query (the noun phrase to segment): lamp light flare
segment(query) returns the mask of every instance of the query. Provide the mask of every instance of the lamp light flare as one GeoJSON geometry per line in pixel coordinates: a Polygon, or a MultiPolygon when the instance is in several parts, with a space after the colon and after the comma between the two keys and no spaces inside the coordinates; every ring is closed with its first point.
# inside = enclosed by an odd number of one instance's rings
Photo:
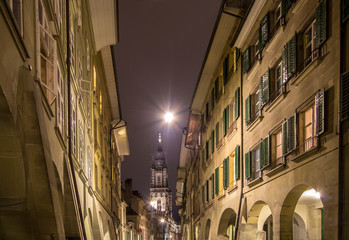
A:
{"type": "Polygon", "coordinates": [[[165,221],[162,217],[161,222],[161,223],[165,223],[163,222],[165,221]]]}
{"type": "Polygon", "coordinates": [[[165,115],[165,121],[168,123],[172,122],[174,118],[174,117],[173,113],[169,112],[168,111],[165,115]]]}

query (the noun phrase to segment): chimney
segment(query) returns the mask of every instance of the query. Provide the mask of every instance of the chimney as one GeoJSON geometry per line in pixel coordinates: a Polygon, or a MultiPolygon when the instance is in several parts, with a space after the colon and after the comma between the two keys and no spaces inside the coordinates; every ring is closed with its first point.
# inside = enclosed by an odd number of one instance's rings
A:
{"type": "Polygon", "coordinates": [[[125,198],[126,202],[130,207],[132,192],[132,180],[131,178],[127,178],[125,181],[125,198]]]}

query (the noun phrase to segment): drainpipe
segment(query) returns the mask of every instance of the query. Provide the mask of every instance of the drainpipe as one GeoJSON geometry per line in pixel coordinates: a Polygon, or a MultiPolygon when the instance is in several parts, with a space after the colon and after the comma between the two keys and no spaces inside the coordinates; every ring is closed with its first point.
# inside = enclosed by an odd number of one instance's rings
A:
{"type": "Polygon", "coordinates": [[[71,96],[71,71],[70,69],[71,65],[70,58],[71,60],[70,41],[70,3],[69,5],[70,0],[66,0],[66,16],[67,38],[67,58],[66,62],[67,66],[67,74],[68,96],[68,146],[69,144],[68,151],[68,155],[70,167],[70,171],[67,172],[70,174],[71,187],[74,204],[75,212],[77,217],[80,236],[82,240],[87,240],[85,228],[83,220],[83,217],[78,190],[75,173],[73,162],[72,153],[72,138],[71,140],[72,132],[71,125],[72,121],[71,96]]]}
{"type": "MultiPolygon", "coordinates": [[[[243,63],[242,58],[241,56],[240,77],[240,110],[241,132],[240,156],[240,160],[244,158],[243,149],[243,128],[244,124],[243,117],[244,117],[243,112],[243,63]]],[[[241,209],[243,196],[244,178],[243,173],[244,173],[243,168],[244,170],[244,161],[239,162],[241,167],[240,170],[240,180],[241,184],[240,193],[239,205],[237,219],[236,223],[234,236],[234,240],[237,240],[238,238],[237,236],[239,232],[239,227],[241,216],[242,209],[241,211],[241,209]]],[[[256,0],[252,0],[241,22],[240,23],[239,27],[230,46],[233,47],[242,28],[253,5],[255,1],[256,0]]],[[[240,57],[241,55],[243,53],[240,53],[240,57]]]]}
{"type": "MultiPolygon", "coordinates": [[[[338,161],[339,159],[338,168],[338,224],[338,239],[344,239],[345,235],[343,231],[346,227],[342,225],[347,220],[343,216],[344,205],[345,187],[344,178],[346,165],[343,162],[343,139],[342,141],[343,136],[341,120],[342,105],[340,101],[341,97],[340,83],[339,85],[338,93],[339,99],[338,97],[339,109],[338,115],[339,137],[339,146],[338,161]]],[[[340,52],[340,69],[339,84],[341,81],[341,75],[344,71],[343,56],[343,44],[345,40],[344,27],[342,21],[342,7],[343,9],[342,3],[343,0],[340,3],[340,23],[341,21],[340,28],[340,40],[339,44],[340,52]]]]}

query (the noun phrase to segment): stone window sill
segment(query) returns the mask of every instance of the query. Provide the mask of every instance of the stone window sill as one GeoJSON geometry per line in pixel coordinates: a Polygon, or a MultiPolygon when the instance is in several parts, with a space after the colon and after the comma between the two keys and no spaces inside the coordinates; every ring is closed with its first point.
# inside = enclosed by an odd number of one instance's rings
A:
{"type": "Polygon", "coordinates": [[[262,182],[262,177],[259,177],[253,180],[249,181],[248,180],[247,186],[251,187],[261,182],[262,182]]]}
{"type": "Polygon", "coordinates": [[[255,127],[259,125],[259,123],[262,121],[263,117],[261,113],[260,116],[259,116],[247,125],[246,131],[247,130],[248,131],[252,131],[255,127]]]}
{"type": "Polygon", "coordinates": [[[270,177],[280,172],[285,169],[286,165],[283,163],[280,164],[272,169],[271,169],[265,174],[269,177],[270,177]]]}

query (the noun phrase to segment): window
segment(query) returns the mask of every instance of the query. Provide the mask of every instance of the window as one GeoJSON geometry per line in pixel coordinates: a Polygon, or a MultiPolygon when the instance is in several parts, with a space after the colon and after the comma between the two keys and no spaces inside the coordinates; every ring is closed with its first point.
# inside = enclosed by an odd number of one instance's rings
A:
{"type": "Polygon", "coordinates": [[[10,10],[12,11],[14,19],[17,25],[21,35],[23,35],[23,31],[22,14],[22,0],[6,0],[7,3],[10,10]]]}
{"type": "Polygon", "coordinates": [[[75,72],[75,39],[74,28],[71,28],[70,31],[70,56],[71,70],[74,75],[75,72]]]}
{"type": "Polygon", "coordinates": [[[89,73],[90,69],[90,63],[91,65],[90,60],[90,53],[91,55],[90,50],[90,46],[88,38],[86,36],[86,44],[85,42],[86,46],[86,69],[89,73]]]}
{"type": "Polygon", "coordinates": [[[79,121],[79,148],[80,164],[81,168],[84,172],[86,171],[85,168],[85,138],[84,127],[81,121],[79,121]]]}
{"type": "Polygon", "coordinates": [[[205,189],[205,191],[206,195],[205,193],[206,199],[205,197],[206,202],[209,202],[209,191],[210,193],[209,186],[209,180],[206,180],[205,189]]]}
{"type": "Polygon", "coordinates": [[[47,100],[50,105],[52,104],[55,98],[55,76],[54,78],[55,73],[56,55],[56,43],[51,34],[45,10],[43,5],[41,1],[38,2],[39,12],[38,18],[39,30],[37,38],[40,43],[40,53],[37,57],[38,66],[40,66],[39,71],[40,80],[47,100]]]}
{"type": "Polygon", "coordinates": [[[63,79],[60,68],[58,63],[57,61],[56,70],[56,83],[57,89],[56,87],[57,93],[57,103],[56,101],[57,107],[57,117],[56,115],[57,126],[62,136],[63,134],[63,130],[64,112],[64,100],[63,96],[64,90],[64,84],[63,79]]]}
{"type": "Polygon", "coordinates": [[[103,114],[103,99],[101,91],[99,93],[99,112],[102,117],[103,114]]]}
{"type": "Polygon", "coordinates": [[[282,164],[283,164],[282,144],[282,132],[281,127],[275,131],[271,136],[271,158],[270,169],[273,169],[278,166],[282,164]]]}
{"type": "Polygon", "coordinates": [[[93,89],[94,93],[96,93],[97,87],[97,82],[96,69],[94,65],[93,67],[93,89]]]}
{"type": "Polygon", "coordinates": [[[95,163],[95,167],[94,171],[95,169],[94,173],[95,185],[95,189],[98,189],[99,185],[98,176],[99,178],[98,171],[98,167],[95,163]]]}
{"type": "Polygon", "coordinates": [[[62,30],[62,1],[58,0],[55,0],[55,3],[54,3],[56,18],[58,27],[58,31],[57,31],[61,36],[62,37],[63,37],[62,30]]]}
{"type": "Polygon", "coordinates": [[[304,55],[304,67],[308,66],[313,60],[316,56],[316,52],[314,51],[315,43],[314,45],[315,37],[315,33],[314,31],[315,19],[309,26],[304,33],[303,37],[304,55]]]}
{"type": "Polygon", "coordinates": [[[229,126],[229,105],[224,109],[223,114],[223,118],[222,116],[223,125],[222,123],[223,129],[223,135],[221,136],[225,136],[227,133],[229,126]]]}
{"type": "Polygon", "coordinates": [[[282,80],[282,61],[280,60],[275,66],[275,67],[270,70],[269,73],[269,95],[267,101],[268,104],[272,103],[277,97],[283,93],[284,93],[285,89],[282,80]]]}
{"type": "Polygon", "coordinates": [[[214,197],[214,174],[213,172],[210,178],[210,182],[211,196],[212,200],[214,197]]]}
{"type": "Polygon", "coordinates": [[[282,151],[284,156],[288,154],[294,150],[295,148],[296,141],[295,140],[296,127],[295,123],[296,119],[296,115],[292,116],[288,119],[282,124],[282,142],[283,146],[282,147],[282,151]]]}
{"type": "Polygon", "coordinates": [[[88,165],[88,175],[89,185],[92,186],[92,155],[90,146],[88,146],[87,149],[88,165]]]}
{"type": "Polygon", "coordinates": [[[234,188],[236,185],[236,179],[234,175],[235,173],[235,156],[236,152],[235,151],[231,154],[230,155],[228,159],[229,163],[228,162],[229,171],[228,169],[229,175],[229,182],[228,187],[230,188],[234,188]]]}
{"type": "Polygon", "coordinates": [[[252,181],[261,177],[261,173],[260,150],[260,145],[259,145],[249,152],[248,151],[245,155],[245,176],[248,181],[252,181]]]}
{"type": "Polygon", "coordinates": [[[71,96],[72,114],[71,128],[71,132],[72,136],[71,136],[73,148],[72,147],[73,153],[76,157],[77,155],[77,123],[76,102],[75,95],[73,92],[71,96]]]}
{"type": "Polygon", "coordinates": [[[226,56],[223,63],[223,67],[222,72],[223,70],[223,82],[224,86],[228,81],[229,69],[229,56],[230,55],[226,56]]]}
{"type": "Polygon", "coordinates": [[[216,102],[218,102],[222,94],[222,80],[220,76],[218,76],[215,81],[215,88],[214,86],[215,92],[215,98],[216,102]]]}
{"type": "Polygon", "coordinates": [[[260,23],[259,32],[259,39],[258,39],[256,44],[258,44],[258,53],[256,50],[256,54],[257,54],[262,51],[266,44],[269,40],[269,13],[267,13],[263,18],[260,23]]]}
{"type": "Polygon", "coordinates": [[[261,116],[261,105],[262,107],[261,98],[261,92],[259,87],[257,87],[245,101],[245,107],[246,115],[245,122],[247,125],[251,123],[255,120],[261,116]]]}
{"type": "Polygon", "coordinates": [[[224,173],[223,164],[221,164],[218,169],[219,169],[219,173],[218,176],[221,176],[218,183],[218,195],[221,196],[225,193],[224,192],[223,189],[224,191],[223,175],[224,173]]]}
{"type": "Polygon", "coordinates": [[[223,188],[226,189],[229,187],[229,174],[230,176],[229,171],[229,158],[228,156],[225,160],[224,158],[223,165],[223,188]]]}

